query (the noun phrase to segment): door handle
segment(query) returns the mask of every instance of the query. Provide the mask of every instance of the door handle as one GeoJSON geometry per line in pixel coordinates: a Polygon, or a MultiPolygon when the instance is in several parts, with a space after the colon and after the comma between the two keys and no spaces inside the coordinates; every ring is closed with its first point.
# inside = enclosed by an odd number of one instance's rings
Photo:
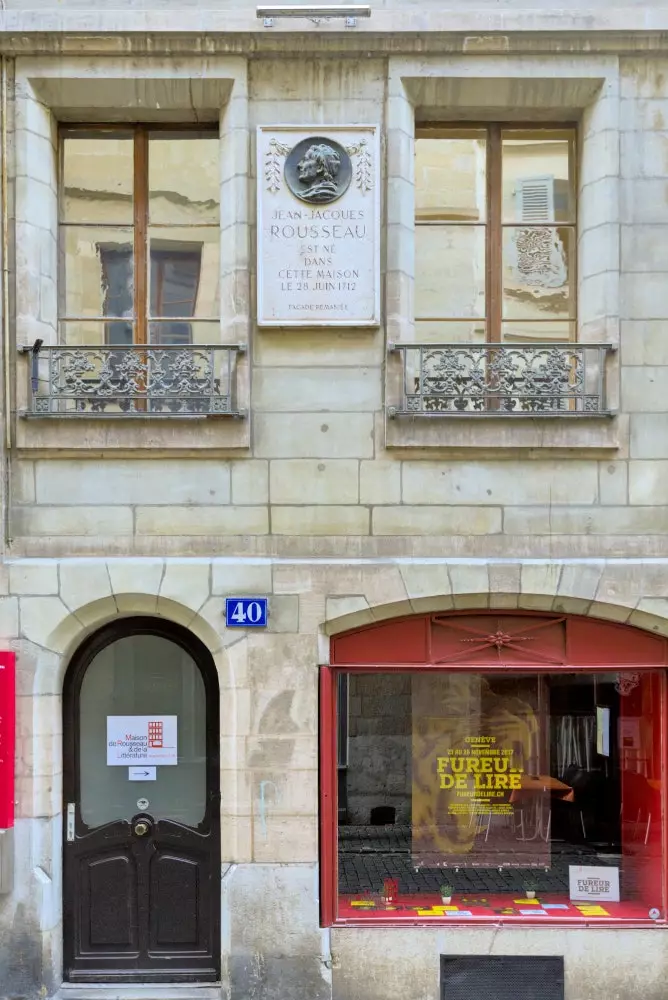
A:
{"type": "Polygon", "coordinates": [[[67,842],[73,842],[75,839],[75,803],[67,803],[66,822],[66,836],[67,842]]]}
{"type": "Polygon", "coordinates": [[[149,824],[144,821],[140,821],[135,824],[134,829],[135,835],[140,836],[145,836],[149,831],[149,824]]]}

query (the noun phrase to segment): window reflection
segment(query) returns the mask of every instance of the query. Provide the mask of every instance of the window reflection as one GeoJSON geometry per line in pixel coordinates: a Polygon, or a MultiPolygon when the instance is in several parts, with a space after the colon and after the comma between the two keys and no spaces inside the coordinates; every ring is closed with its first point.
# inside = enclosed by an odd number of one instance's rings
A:
{"type": "MultiPolygon", "coordinates": [[[[505,129],[493,124],[479,131],[431,125],[418,129],[415,145],[415,317],[419,342],[455,342],[456,323],[466,318],[481,317],[486,340],[543,341],[541,324],[545,324],[545,340],[571,339],[575,332],[574,324],[560,321],[575,319],[576,212],[574,182],[575,134],[571,129],[539,128],[505,129]]],[[[473,341],[479,340],[479,329],[472,330],[473,341]]]]}
{"type": "Polygon", "coordinates": [[[393,916],[411,918],[442,905],[441,886],[451,888],[450,913],[517,916],[537,905],[548,914],[585,915],[572,883],[580,869],[614,886],[592,916],[647,917],[648,908],[661,908],[662,850],[660,704],[663,678],[657,673],[514,673],[433,672],[348,674],[346,727],[338,723],[339,739],[346,739],[345,753],[340,747],[338,851],[339,916],[374,916],[390,908],[393,916]],[[387,901],[387,883],[392,883],[392,900],[387,901]]]}
{"type": "Polygon", "coordinates": [[[79,343],[89,320],[109,321],[97,325],[107,344],[121,345],[150,340],[168,345],[194,343],[198,333],[209,340],[219,313],[220,250],[219,245],[219,139],[215,131],[134,129],[67,128],[62,131],[61,208],[61,330],[79,343]],[[193,325],[192,319],[213,321],[193,325]]]}

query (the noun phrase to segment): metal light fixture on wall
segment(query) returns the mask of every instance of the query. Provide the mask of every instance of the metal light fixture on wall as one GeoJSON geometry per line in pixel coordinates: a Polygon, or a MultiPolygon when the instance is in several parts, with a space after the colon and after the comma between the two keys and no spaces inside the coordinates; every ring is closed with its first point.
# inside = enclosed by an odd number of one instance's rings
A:
{"type": "Polygon", "coordinates": [[[275,19],[282,18],[305,18],[316,24],[333,19],[341,18],[345,19],[345,26],[350,28],[357,26],[357,17],[371,17],[371,9],[369,5],[356,4],[346,5],[322,4],[324,5],[285,5],[257,6],[256,11],[256,16],[263,19],[265,27],[273,27],[275,19]]]}

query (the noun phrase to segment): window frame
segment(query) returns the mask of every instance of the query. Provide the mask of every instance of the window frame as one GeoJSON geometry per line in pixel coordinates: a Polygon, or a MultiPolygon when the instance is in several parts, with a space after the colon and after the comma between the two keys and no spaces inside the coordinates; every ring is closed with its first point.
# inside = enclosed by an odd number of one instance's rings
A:
{"type": "MultiPolygon", "coordinates": [[[[486,135],[485,187],[486,191],[485,244],[485,311],[482,319],[485,329],[485,343],[503,343],[503,228],[517,228],[517,223],[503,223],[502,216],[503,195],[502,178],[502,135],[504,131],[525,132],[571,132],[573,140],[569,142],[569,181],[575,204],[572,222],[553,222],[548,225],[556,229],[570,227],[574,230],[574,249],[573,260],[569,262],[569,286],[571,290],[572,312],[567,321],[574,333],[567,342],[578,342],[578,243],[579,221],[578,155],[580,144],[580,135],[577,122],[471,121],[440,122],[427,120],[415,122],[414,139],[447,138],[454,132],[484,130],[486,135]]],[[[472,323],[476,321],[475,317],[429,317],[429,322],[472,323]]],[[[414,309],[413,322],[417,326],[424,318],[417,319],[414,309]]],[[[420,225],[414,212],[414,229],[420,225]]],[[[555,321],[546,319],[546,323],[555,321]]]]}
{"type": "MultiPolygon", "coordinates": [[[[102,317],[109,326],[114,322],[130,324],[133,332],[132,345],[150,344],[150,324],[174,322],[197,322],[200,317],[170,317],[151,314],[150,290],[151,284],[151,257],[149,235],[149,135],[156,133],[208,134],[219,139],[219,125],[214,123],[105,122],[101,123],[60,123],[58,130],[58,247],[59,258],[58,303],[58,324],[73,322],[89,323],[99,321],[100,317],[69,316],[64,308],[65,262],[62,246],[62,233],[68,225],[86,228],[129,228],[129,224],[105,227],[103,223],[67,223],[62,217],[64,171],[63,167],[64,141],[67,137],[91,137],[101,133],[125,133],[133,140],[132,229],[133,273],[133,312],[131,317],[102,317]]],[[[195,300],[201,277],[201,257],[195,292],[195,300]]],[[[201,317],[201,321],[211,321],[216,317],[201,317]]],[[[188,230],[192,231],[193,226],[186,226],[188,230]]]]}
{"type": "MultiPolygon", "coordinates": [[[[583,674],[600,674],[629,671],[658,674],[660,678],[661,696],[659,719],[660,751],[663,771],[661,792],[662,816],[662,897],[665,915],[658,919],[625,919],[611,916],[597,918],[594,926],[611,926],[629,928],[668,927],[668,663],[627,664],[623,662],[581,662],[580,650],[568,649],[568,662],[548,664],[537,662],[499,664],[464,662],[449,665],[432,661],[430,652],[424,657],[398,662],[349,662],[345,653],[341,661],[320,666],[319,680],[320,894],[321,927],[354,926],[370,928],[382,926],[408,927],[431,925],[484,925],[497,924],[536,926],[535,920],[522,916],[479,915],[460,920],[438,916],[397,918],[380,912],[371,918],[358,919],[338,916],[338,824],[337,692],[340,674],[361,673],[431,673],[536,674],[548,674],[556,672],[583,674]]],[[[550,916],[549,927],[593,925],[590,917],[550,916]]],[[[391,624],[417,623],[426,616],[416,615],[409,618],[391,620],[391,624]]],[[[369,632],[369,626],[342,635],[351,637],[369,632]]],[[[486,614],[479,609],[468,612],[452,612],[453,616],[486,614]]],[[[531,611],[521,611],[522,616],[534,617],[531,611]]],[[[643,629],[621,626],[642,634],[643,629]]],[[[509,610],[495,613],[514,616],[509,610]]],[[[593,625],[603,623],[584,618],[593,625]]],[[[335,661],[336,650],[333,636],[332,643],[335,661]]],[[[580,616],[554,616],[566,619],[580,616]]]]}

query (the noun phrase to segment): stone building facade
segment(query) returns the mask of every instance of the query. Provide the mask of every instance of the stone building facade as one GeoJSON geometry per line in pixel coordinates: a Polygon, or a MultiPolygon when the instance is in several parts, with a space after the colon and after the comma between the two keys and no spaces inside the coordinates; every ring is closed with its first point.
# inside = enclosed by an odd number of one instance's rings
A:
{"type": "MultiPolygon", "coordinates": [[[[499,7],[485,0],[456,9],[430,0],[383,0],[355,23],[277,18],[267,27],[248,1],[121,0],[107,10],[80,0],[5,0],[0,11],[3,93],[3,556],[0,571],[0,639],[17,657],[16,825],[0,842],[11,883],[0,897],[0,997],[90,996],[85,981],[66,983],[63,862],[65,844],[63,693],[66,674],[86,641],[111,624],[140,617],[179,625],[202,644],[215,665],[220,693],[220,984],[157,984],[160,995],[255,1000],[437,1000],[443,955],[564,957],[565,1000],[657,1000],[665,994],[668,953],[665,917],[595,927],[587,920],[548,926],[418,920],[399,926],[322,919],[321,900],[318,679],[337,635],[379,623],[435,613],[536,612],[629,625],[643,635],[668,636],[668,264],[668,64],[666,8],[605,3],[499,7]],[[211,126],[219,137],[219,316],[199,342],[241,346],[232,376],[236,413],[190,419],[71,411],[34,412],[34,400],[54,372],[32,348],[91,343],[85,323],[74,340],[63,339],[62,134],[66,126],[211,126]],[[421,343],[416,315],[415,134],[425,126],[573,128],[576,153],[570,178],[577,204],[577,240],[569,250],[572,344],[592,346],[606,390],[589,410],[570,400],[555,412],[432,411],[424,398],[406,415],[404,355],[391,346],[421,343]],[[256,324],[258,266],[256,128],[293,124],[312,132],[365,123],[379,129],[381,323],[372,327],[264,328],[256,324]],[[268,596],[270,616],[265,630],[226,627],[225,598],[238,595],[268,596]]],[[[406,823],[409,777],[385,800],[406,823]]],[[[367,747],[351,797],[353,817],[366,777],[367,747]]],[[[429,344],[458,340],[439,329],[429,333],[429,344]]]]}

